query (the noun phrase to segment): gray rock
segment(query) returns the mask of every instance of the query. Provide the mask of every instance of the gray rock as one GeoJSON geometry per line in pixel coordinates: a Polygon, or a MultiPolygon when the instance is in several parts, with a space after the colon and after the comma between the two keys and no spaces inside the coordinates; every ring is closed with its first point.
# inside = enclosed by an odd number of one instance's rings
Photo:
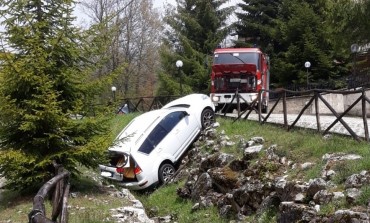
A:
{"type": "Polygon", "coordinates": [[[368,184],[370,181],[369,179],[370,177],[366,175],[366,173],[364,174],[354,174],[348,177],[345,182],[345,188],[361,188],[364,184],[368,184]]]}
{"type": "Polygon", "coordinates": [[[225,205],[223,206],[219,209],[219,213],[222,218],[227,218],[237,213],[234,213],[231,205],[225,205]]]}
{"type": "Polygon", "coordinates": [[[313,179],[310,180],[309,185],[307,189],[307,196],[312,197],[319,191],[322,190],[326,189],[327,184],[326,181],[321,178],[314,178],[316,179],[311,180],[313,179]]]}
{"type": "Polygon", "coordinates": [[[333,217],[331,218],[332,222],[349,222],[364,223],[368,223],[369,221],[369,216],[365,213],[352,211],[350,210],[339,210],[335,212],[333,217]]]}
{"type": "Polygon", "coordinates": [[[337,200],[345,197],[345,196],[343,192],[333,192],[333,200],[337,200]]]}
{"type": "Polygon", "coordinates": [[[316,164],[310,162],[306,162],[306,163],[301,164],[301,168],[302,170],[306,170],[310,168],[316,164]]]}
{"type": "Polygon", "coordinates": [[[212,189],[212,180],[209,174],[208,173],[205,173],[201,174],[193,187],[191,191],[191,197],[193,201],[199,201],[199,200],[201,196],[205,196],[208,192],[208,190],[212,189]]]}
{"type": "Polygon", "coordinates": [[[263,145],[259,145],[255,146],[249,147],[244,150],[244,158],[247,159],[253,159],[258,157],[258,155],[261,151],[263,149],[263,145]]]}
{"type": "Polygon", "coordinates": [[[293,202],[281,202],[279,209],[278,218],[277,222],[282,223],[303,222],[310,222],[310,221],[315,219],[317,212],[315,208],[314,207],[310,207],[302,204],[297,204],[293,202]]]}
{"type": "Polygon", "coordinates": [[[353,204],[361,194],[361,191],[359,189],[355,188],[348,188],[350,189],[346,189],[346,200],[349,204],[353,204]]]}
{"type": "Polygon", "coordinates": [[[254,142],[259,144],[263,144],[265,141],[263,137],[254,137],[250,139],[252,140],[250,141],[254,141],[254,142]]]}
{"type": "Polygon", "coordinates": [[[332,200],[334,196],[334,194],[329,192],[326,190],[322,190],[318,191],[314,196],[313,199],[316,204],[327,204],[332,201],[332,200]]]}

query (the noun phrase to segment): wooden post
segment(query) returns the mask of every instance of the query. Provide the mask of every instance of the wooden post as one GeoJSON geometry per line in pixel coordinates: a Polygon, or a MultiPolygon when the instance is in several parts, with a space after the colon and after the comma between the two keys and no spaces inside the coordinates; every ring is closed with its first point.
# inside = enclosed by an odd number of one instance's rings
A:
{"type": "MultiPolygon", "coordinates": [[[[64,182],[63,180],[59,180],[56,184],[53,195],[52,200],[52,210],[51,219],[52,221],[56,221],[59,215],[60,215],[62,202],[62,196],[64,186],[64,182]]],[[[53,164],[56,170],[55,175],[56,176],[57,176],[62,173],[63,173],[64,169],[63,166],[54,162],[53,164]]]]}
{"type": "Polygon", "coordinates": [[[239,117],[240,114],[240,99],[238,89],[238,87],[236,91],[237,106],[237,111],[239,117]]]}
{"type": "Polygon", "coordinates": [[[286,102],[287,104],[286,99],[286,92],[287,91],[283,90],[283,107],[284,123],[284,128],[287,128],[288,127],[287,112],[287,107],[286,102]]]}
{"type": "Polygon", "coordinates": [[[320,133],[321,132],[321,128],[320,119],[319,110],[318,95],[316,94],[321,94],[317,91],[314,91],[315,103],[315,112],[317,125],[317,129],[320,133]]]}
{"type": "Polygon", "coordinates": [[[366,92],[364,88],[362,88],[362,116],[364,125],[365,137],[366,141],[369,141],[369,133],[367,121],[367,116],[366,101],[367,103],[366,98],[366,92]]]}
{"type": "Polygon", "coordinates": [[[258,118],[260,125],[261,123],[261,105],[262,101],[261,98],[262,94],[262,90],[259,90],[258,95],[257,102],[258,100],[258,118]]]}

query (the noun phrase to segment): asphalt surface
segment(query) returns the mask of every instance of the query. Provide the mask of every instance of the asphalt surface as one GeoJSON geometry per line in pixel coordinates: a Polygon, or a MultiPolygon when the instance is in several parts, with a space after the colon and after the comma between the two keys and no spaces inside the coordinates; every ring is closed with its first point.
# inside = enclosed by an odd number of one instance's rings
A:
{"type": "MultiPolygon", "coordinates": [[[[342,119],[360,138],[365,138],[365,133],[364,122],[361,117],[343,117],[342,119]]],[[[317,130],[317,125],[316,116],[312,115],[302,115],[298,121],[295,126],[304,128],[308,128],[317,130]]],[[[336,116],[328,116],[320,115],[320,121],[321,131],[323,132],[336,120],[336,116]]],[[[339,120],[330,130],[329,132],[334,133],[347,135],[351,135],[348,130],[344,127],[339,120]]],[[[284,118],[283,114],[271,114],[266,122],[271,123],[280,124],[284,124],[284,118]]],[[[288,125],[292,124],[298,116],[298,114],[291,114],[287,115],[288,125]]],[[[258,114],[250,114],[247,120],[253,120],[258,121],[258,114]]],[[[227,117],[237,117],[238,115],[234,113],[233,114],[229,113],[231,114],[226,114],[227,117]]],[[[370,133],[370,129],[369,127],[370,123],[368,121],[368,129],[370,133]]],[[[268,114],[263,114],[264,118],[268,114]]],[[[244,114],[241,119],[246,116],[244,114]]]]}

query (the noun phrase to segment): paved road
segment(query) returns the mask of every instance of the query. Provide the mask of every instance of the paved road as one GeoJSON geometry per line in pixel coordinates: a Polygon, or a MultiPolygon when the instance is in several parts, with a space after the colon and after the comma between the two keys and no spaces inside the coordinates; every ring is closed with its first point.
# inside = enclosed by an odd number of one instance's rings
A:
{"type": "MultiPolygon", "coordinates": [[[[343,117],[342,119],[346,122],[349,127],[360,137],[365,138],[365,130],[363,120],[362,118],[352,117],[343,117]]],[[[306,128],[315,129],[317,130],[316,116],[312,115],[302,115],[298,121],[295,126],[306,128]]],[[[320,116],[320,120],[321,130],[324,131],[337,119],[333,116],[320,116]]],[[[345,127],[338,121],[330,130],[330,132],[340,134],[351,135],[345,127]]],[[[271,114],[267,121],[267,122],[271,123],[284,124],[284,119],[283,114],[271,114]]],[[[293,114],[291,115],[287,115],[288,123],[290,126],[294,122],[298,115],[299,114],[293,114]]],[[[258,114],[249,114],[248,120],[258,120],[258,114]]],[[[237,117],[237,114],[227,114],[228,117],[237,117]]],[[[370,127],[368,131],[370,132],[370,127]]],[[[367,124],[370,125],[370,123],[367,124]]]]}

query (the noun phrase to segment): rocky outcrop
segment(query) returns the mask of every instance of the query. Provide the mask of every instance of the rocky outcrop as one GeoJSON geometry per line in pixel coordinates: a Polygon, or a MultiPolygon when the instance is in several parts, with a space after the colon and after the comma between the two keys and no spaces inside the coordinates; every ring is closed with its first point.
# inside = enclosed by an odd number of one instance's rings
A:
{"type": "Polygon", "coordinates": [[[365,171],[351,176],[346,179],[344,191],[339,189],[331,180],[336,174],[333,168],[345,160],[362,159],[358,155],[341,153],[325,154],[322,159],[325,164],[322,170],[321,178],[317,178],[306,181],[292,179],[286,175],[288,170],[297,169],[305,170],[314,167],[316,163],[296,163],[276,153],[276,145],[265,148],[263,137],[255,137],[248,139],[237,138],[238,142],[231,142],[224,132],[219,133],[214,129],[205,130],[185,159],[186,168],[182,168],[174,181],[178,181],[180,176],[186,180],[185,186],[178,188],[177,193],[181,198],[190,199],[195,203],[191,211],[196,211],[201,208],[212,206],[218,207],[220,216],[234,218],[241,221],[247,216],[253,215],[257,217],[272,208],[278,210],[276,218],[278,222],[368,222],[368,216],[365,208],[361,211],[353,209],[339,210],[331,214],[322,214],[320,210],[321,206],[341,199],[349,204],[355,204],[361,193],[361,188],[370,182],[370,175],[365,171]],[[237,158],[231,155],[219,152],[221,148],[227,146],[238,146],[242,158],[237,158]]]}

